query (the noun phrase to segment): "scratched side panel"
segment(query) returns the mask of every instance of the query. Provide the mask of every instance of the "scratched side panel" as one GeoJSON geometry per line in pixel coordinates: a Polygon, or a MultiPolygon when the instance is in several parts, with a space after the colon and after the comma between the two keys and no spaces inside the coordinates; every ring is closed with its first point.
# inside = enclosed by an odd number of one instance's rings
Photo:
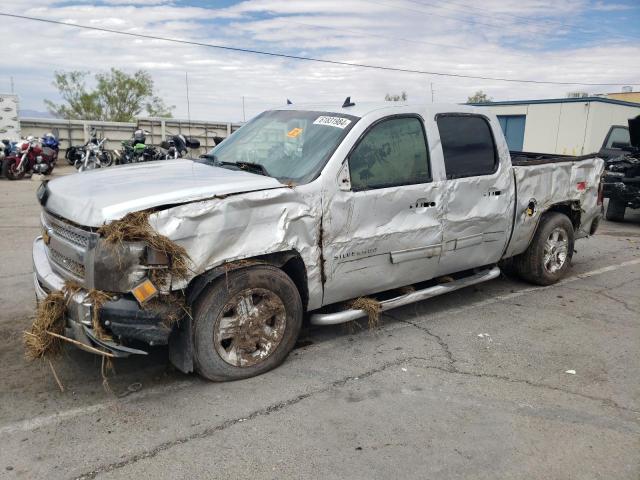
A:
{"type": "Polygon", "coordinates": [[[582,233],[587,233],[592,221],[600,212],[600,208],[597,204],[597,192],[600,180],[604,167],[604,162],[598,158],[577,162],[555,163],[527,166],[514,166],[518,198],[513,236],[505,255],[506,258],[522,253],[528,246],[534,234],[541,215],[554,204],[570,201],[578,201],[581,209],[581,227],[582,233]],[[536,206],[534,214],[530,216],[526,212],[531,201],[535,202],[536,206]],[[577,186],[578,182],[586,182],[585,190],[578,190],[577,186]]]}
{"type": "MultiPolygon", "coordinates": [[[[286,188],[248,193],[186,204],[161,211],[151,216],[150,221],[154,229],[185,247],[191,259],[194,277],[223,263],[250,257],[295,249],[301,255],[307,270],[309,293],[309,309],[318,308],[322,301],[322,289],[319,240],[321,208],[309,186],[292,189],[286,188]]],[[[175,284],[173,288],[183,288],[188,283],[175,284]]]]}

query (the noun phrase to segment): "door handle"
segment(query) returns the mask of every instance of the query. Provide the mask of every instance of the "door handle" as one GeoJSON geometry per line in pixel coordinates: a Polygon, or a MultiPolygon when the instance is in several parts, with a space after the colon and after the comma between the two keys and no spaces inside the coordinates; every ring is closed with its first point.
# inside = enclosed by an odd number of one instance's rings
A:
{"type": "Polygon", "coordinates": [[[490,197],[495,196],[500,196],[502,192],[500,191],[502,190],[494,189],[492,188],[487,191],[484,196],[490,197]]]}
{"type": "Polygon", "coordinates": [[[436,207],[436,202],[423,198],[419,198],[414,203],[410,205],[410,209],[427,208],[436,207]]]}

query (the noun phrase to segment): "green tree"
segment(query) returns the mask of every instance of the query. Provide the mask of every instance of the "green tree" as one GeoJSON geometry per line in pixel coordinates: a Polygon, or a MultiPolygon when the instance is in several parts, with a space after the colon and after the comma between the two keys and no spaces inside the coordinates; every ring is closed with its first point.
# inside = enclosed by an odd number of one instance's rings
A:
{"type": "Polygon", "coordinates": [[[493,99],[494,98],[490,97],[485,93],[481,90],[477,90],[474,95],[468,97],[467,103],[490,103],[493,99]]]}
{"type": "Polygon", "coordinates": [[[406,101],[408,97],[407,93],[404,91],[402,91],[401,94],[391,94],[387,93],[385,96],[385,101],[406,101]]]}
{"type": "Polygon", "coordinates": [[[55,72],[53,85],[57,88],[63,101],[57,104],[49,100],[44,100],[48,110],[54,115],[61,118],[127,122],[133,120],[145,110],[148,116],[171,117],[172,106],[166,106],[162,99],[154,94],[154,83],[149,73],[141,70],[130,75],[113,67],[108,73],[96,74],[95,79],[96,86],[92,89],[87,88],[86,79],[90,72],[77,71],[65,72],[55,72]]]}
{"type": "Polygon", "coordinates": [[[88,92],[86,86],[85,79],[89,72],[76,71],[66,72],[67,73],[56,72],[54,78],[53,84],[58,90],[63,102],[62,104],[56,104],[49,100],[44,101],[49,111],[57,117],[72,119],[102,120],[102,111],[98,97],[96,92],[88,92]]]}

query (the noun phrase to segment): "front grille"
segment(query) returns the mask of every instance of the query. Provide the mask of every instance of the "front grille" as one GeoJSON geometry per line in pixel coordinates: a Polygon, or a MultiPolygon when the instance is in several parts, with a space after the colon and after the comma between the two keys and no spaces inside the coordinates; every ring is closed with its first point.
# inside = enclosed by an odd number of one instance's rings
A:
{"type": "Polygon", "coordinates": [[[54,233],[63,238],[81,247],[88,248],[89,244],[89,237],[87,236],[73,231],[69,228],[59,223],[50,223],[49,227],[51,228],[54,233]]]}
{"type": "Polygon", "coordinates": [[[43,211],[42,220],[45,242],[47,248],[49,260],[54,268],[62,276],[70,280],[80,281],[90,288],[93,284],[90,266],[92,257],[91,253],[96,240],[97,234],[72,224],[46,211],[43,211]]]}
{"type": "Polygon", "coordinates": [[[77,262],[50,248],[49,251],[49,256],[52,261],[59,266],[64,269],[68,271],[77,277],[84,279],[85,275],[85,268],[82,264],[77,262]]]}

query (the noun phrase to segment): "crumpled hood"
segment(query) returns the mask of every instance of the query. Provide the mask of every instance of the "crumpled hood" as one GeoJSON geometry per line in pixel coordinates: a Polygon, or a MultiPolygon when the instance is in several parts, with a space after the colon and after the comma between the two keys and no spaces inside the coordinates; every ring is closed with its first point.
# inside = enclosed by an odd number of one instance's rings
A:
{"type": "Polygon", "coordinates": [[[68,175],[49,182],[47,186],[49,192],[46,201],[46,209],[64,218],[83,226],[98,227],[110,221],[122,218],[129,213],[159,206],[177,204],[205,199],[217,196],[283,187],[276,179],[247,172],[216,167],[190,160],[179,159],[112,167],[68,175]]]}

